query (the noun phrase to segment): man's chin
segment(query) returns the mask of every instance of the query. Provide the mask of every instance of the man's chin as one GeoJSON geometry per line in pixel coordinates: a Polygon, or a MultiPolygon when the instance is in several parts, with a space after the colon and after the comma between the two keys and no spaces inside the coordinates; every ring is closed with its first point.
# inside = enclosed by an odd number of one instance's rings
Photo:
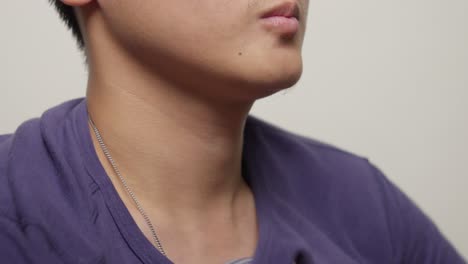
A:
{"type": "Polygon", "coordinates": [[[276,93],[290,88],[296,84],[300,78],[300,74],[298,77],[292,78],[276,79],[272,80],[272,79],[262,82],[255,82],[255,85],[252,85],[246,89],[248,90],[243,92],[246,100],[251,100],[253,101],[267,97],[276,93]]]}

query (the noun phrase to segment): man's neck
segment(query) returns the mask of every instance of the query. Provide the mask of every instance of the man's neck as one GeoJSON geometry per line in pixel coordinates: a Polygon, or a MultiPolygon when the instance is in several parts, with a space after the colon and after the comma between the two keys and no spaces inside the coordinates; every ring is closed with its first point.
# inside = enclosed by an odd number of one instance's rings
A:
{"type": "MultiPolygon", "coordinates": [[[[113,83],[90,79],[88,87],[88,110],[92,119],[102,134],[103,139],[122,174],[140,200],[146,200],[159,209],[169,212],[173,208],[186,210],[191,216],[195,212],[201,212],[217,208],[225,207],[227,203],[231,203],[244,184],[241,175],[241,165],[244,124],[251,104],[227,105],[213,104],[183,93],[171,87],[164,87],[143,82],[135,83],[131,86],[122,81],[118,86],[113,83]]],[[[101,152],[99,145],[95,144],[97,152],[101,152]]]]}

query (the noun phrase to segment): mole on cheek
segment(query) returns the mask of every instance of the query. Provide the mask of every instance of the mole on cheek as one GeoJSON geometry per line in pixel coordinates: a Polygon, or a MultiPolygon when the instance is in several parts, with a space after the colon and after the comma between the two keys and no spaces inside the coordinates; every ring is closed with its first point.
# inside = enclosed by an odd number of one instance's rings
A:
{"type": "Polygon", "coordinates": [[[239,52],[238,55],[241,56],[242,54],[242,52],[239,52]]]}

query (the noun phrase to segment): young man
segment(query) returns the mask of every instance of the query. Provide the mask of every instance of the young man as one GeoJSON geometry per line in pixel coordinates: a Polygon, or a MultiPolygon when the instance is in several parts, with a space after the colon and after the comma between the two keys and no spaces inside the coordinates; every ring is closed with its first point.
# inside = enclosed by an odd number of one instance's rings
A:
{"type": "Polygon", "coordinates": [[[87,58],[89,75],[86,97],[66,102],[47,111],[40,118],[26,121],[11,135],[0,136],[0,259],[2,263],[178,263],[182,264],[249,263],[267,264],[356,263],[465,263],[433,223],[367,159],[318,141],[289,132],[248,115],[255,100],[292,86],[299,80],[302,72],[301,50],[306,26],[308,0],[167,1],[153,0],[55,0],[54,4],[73,31],[87,58]]]}

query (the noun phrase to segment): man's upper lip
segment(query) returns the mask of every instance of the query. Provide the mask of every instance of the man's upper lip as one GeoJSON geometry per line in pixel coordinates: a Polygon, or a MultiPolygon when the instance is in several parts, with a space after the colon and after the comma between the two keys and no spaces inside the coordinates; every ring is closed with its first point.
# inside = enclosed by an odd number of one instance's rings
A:
{"type": "Polygon", "coordinates": [[[299,9],[298,4],[294,1],[286,1],[274,6],[266,11],[261,17],[262,18],[270,17],[275,16],[294,17],[299,20],[299,9]]]}

